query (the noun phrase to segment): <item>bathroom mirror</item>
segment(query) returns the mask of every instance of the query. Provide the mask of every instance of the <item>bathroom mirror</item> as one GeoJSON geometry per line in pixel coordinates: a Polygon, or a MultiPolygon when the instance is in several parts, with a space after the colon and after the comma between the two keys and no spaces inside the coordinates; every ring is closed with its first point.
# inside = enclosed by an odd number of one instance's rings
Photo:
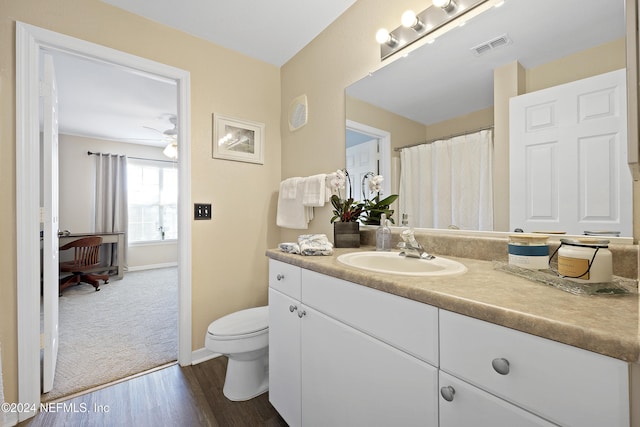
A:
{"type": "MultiPolygon", "coordinates": [[[[437,38],[433,44],[426,43],[406,55],[396,54],[396,59],[346,88],[347,150],[355,145],[358,132],[351,129],[355,123],[391,133],[391,163],[399,164],[399,154],[395,148],[459,134],[494,125],[494,69],[517,61],[525,70],[525,93],[612,71],[625,67],[625,0],[564,0],[560,2],[521,0],[506,0],[502,6],[492,8],[437,38]]],[[[494,169],[501,166],[494,163],[494,169]]],[[[397,174],[391,178],[397,181],[397,174]]],[[[499,231],[509,231],[504,227],[499,231]]]]}

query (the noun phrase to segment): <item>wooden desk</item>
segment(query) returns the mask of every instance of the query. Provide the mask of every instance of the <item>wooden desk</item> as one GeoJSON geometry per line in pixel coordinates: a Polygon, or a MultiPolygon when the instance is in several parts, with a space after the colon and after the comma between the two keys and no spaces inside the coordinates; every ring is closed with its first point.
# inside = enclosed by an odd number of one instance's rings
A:
{"type": "Polygon", "coordinates": [[[89,271],[104,271],[108,269],[110,275],[114,270],[116,273],[116,279],[119,280],[123,278],[124,272],[122,261],[124,257],[124,232],[114,232],[110,233],[71,233],[73,234],[59,236],[59,242],[60,246],[80,238],[98,236],[103,238],[102,244],[115,244],[117,253],[116,260],[111,259],[111,265],[107,266],[97,267],[89,271]]]}

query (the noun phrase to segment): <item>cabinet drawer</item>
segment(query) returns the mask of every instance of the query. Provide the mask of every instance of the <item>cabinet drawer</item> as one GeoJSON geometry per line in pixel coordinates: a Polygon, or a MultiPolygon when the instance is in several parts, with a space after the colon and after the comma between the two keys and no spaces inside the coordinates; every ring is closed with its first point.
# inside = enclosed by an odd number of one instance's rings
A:
{"type": "Polygon", "coordinates": [[[470,426],[479,427],[513,426],[522,427],[551,427],[555,425],[527,411],[494,396],[455,377],[439,371],[439,384],[440,388],[439,407],[440,427],[466,427],[470,426]]]}
{"type": "Polygon", "coordinates": [[[629,426],[628,366],[625,362],[577,348],[461,315],[440,310],[440,339],[441,369],[537,414],[555,423],[567,426],[629,426]],[[494,361],[502,366],[493,367],[494,361]],[[496,371],[502,369],[503,375],[496,371]]]}
{"type": "Polygon", "coordinates": [[[295,299],[300,300],[301,292],[301,268],[277,260],[269,259],[269,286],[295,299]]]}
{"type": "Polygon", "coordinates": [[[438,309],[428,305],[311,271],[303,269],[302,274],[303,281],[302,298],[303,303],[323,313],[433,365],[438,366],[438,309]]]}

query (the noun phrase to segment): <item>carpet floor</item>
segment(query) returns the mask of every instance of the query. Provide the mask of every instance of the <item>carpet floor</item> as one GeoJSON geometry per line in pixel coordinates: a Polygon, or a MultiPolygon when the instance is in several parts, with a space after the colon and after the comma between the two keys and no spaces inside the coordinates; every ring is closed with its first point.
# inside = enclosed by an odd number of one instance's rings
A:
{"type": "Polygon", "coordinates": [[[100,286],[100,291],[96,292],[91,285],[83,284],[66,289],[59,299],[59,349],[53,391],[42,395],[42,401],[49,401],[73,394],[136,374],[173,361],[177,360],[177,341],[178,287],[177,268],[164,268],[124,273],[124,278],[100,286]]]}

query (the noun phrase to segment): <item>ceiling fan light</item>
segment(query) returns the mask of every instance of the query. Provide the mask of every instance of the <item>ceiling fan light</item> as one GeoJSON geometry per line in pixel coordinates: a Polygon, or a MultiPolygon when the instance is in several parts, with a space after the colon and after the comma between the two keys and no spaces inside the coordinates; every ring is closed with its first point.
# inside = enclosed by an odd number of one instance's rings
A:
{"type": "Polygon", "coordinates": [[[177,159],[178,155],[178,150],[177,143],[175,142],[171,142],[164,148],[163,153],[166,156],[172,159],[177,159]]]}

